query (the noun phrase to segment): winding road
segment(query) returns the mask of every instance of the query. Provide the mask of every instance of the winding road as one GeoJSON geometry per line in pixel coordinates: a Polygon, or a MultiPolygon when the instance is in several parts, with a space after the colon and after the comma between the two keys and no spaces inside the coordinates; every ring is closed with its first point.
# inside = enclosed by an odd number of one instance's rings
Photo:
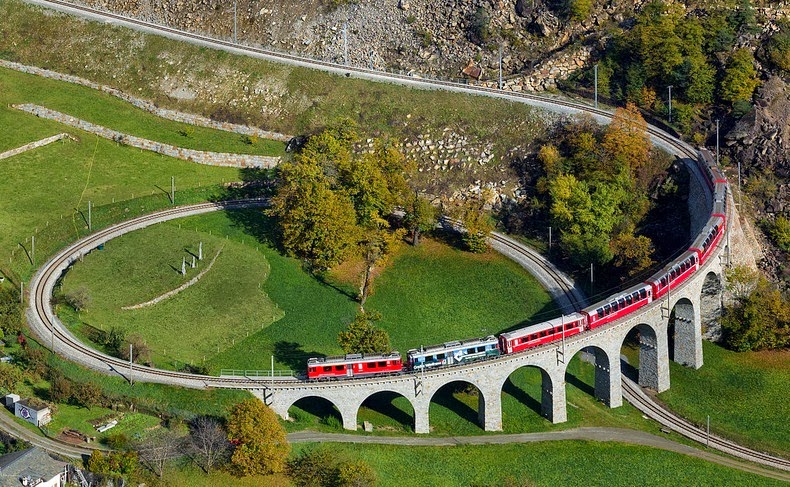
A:
{"type": "MultiPolygon", "coordinates": [[[[130,364],[98,352],[82,344],[60,323],[50,305],[52,290],[57,279],[73,261],[111,238],[161,221],[219,210],[262,205],[261,201],[234,201],[175,208],[115,225],[84,238],[60,252],[36,273],[30,288],[31,305],[27,313],[33,333],[64,357],[101,372],[119,374],[131,379],[197,388],[212,387],[254,387],[259,381],[244,377],[211,377],[161,370],[130,364]]],[[[382,82],[396,83],[423,89],[442,89],[462,93],[500,98],[532,105],[555,112],[571,114],[588,113],[599,121],[608,122],[613,113],[585,104],[524,93],[514,93],[451,82],[424,79],[325,62],[210,38],[200,35],[55,0],[27,0],[31,3],[98,20],[113,23],[199,45],[276,62],[323,70],[337,74],[382,82]]],[[[625,383],[624,396],[648,415],[669,427],[697,441],[705,435],[699,429],[657,406],[638,387],[625,383]]],[[[581,435],[614,435],[619,442],[628,437],[639,438],[633,442],[648,441],[647,437],[668,441],[655,436],[629,430],[582,429],[530,435],[501,435],[480,437],[479,442],[538,441],[557,439],[574,431],[581,435]]],[[[743,448],[724,440],[711,442],[711,447],[785,470],[790,470],[788,461],[743,448]]],[[[650,125],[648,131],[653,143],[680,157],[695,158],[697,152],[687,144],[650,125]]],[[[555,276],[547,287],[553,295],[564,294],[568,301],[560,306],[578,309],[584,297],[574,292],[573,285],[561,277],[555,276]]],[[[517,243],[503,236],[493,235],[492,241],[506,252],[519,253],[517,243]]],[[[438,439],[408,437],[407,444],[422,444],[438,439]]],[[[702,455],[714,457],[718,463],[730,460],[670,442],[702,455]]],[[[369,437],[354,435],[333,435],[332,439],[349,437],[357,441],[369,437]]],[[[311,440],[296,436],[294,441],[319,441],[320,435],[311,440]]],[[[298,380],[294,378],[266,378],[267,381],[298,380]]],[[[470,439],[441,439],[458,443],[470,439]]],[[[768,471],[751,466],[755,470],[768,471]]]]}

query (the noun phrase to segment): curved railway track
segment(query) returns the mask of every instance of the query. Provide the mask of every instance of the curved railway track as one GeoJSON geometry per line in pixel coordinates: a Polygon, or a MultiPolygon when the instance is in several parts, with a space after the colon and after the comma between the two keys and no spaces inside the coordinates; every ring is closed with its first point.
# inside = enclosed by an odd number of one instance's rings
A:
{"type": "MultiPolygon", "coordinates": [[[[83,253],[114,236],[114,232],[129,231],[168,219],[222,209],[249,206],[254,203],[237,201],[220,204],[211,203],[180,209],[176,208],[154,215],[149,215],[105,229],[81,240],[59,253],[37,273],[34,283],[48,283],[43,286],[33,286],[30,291],[35,305],[27,311],[32,314],[31,327],[44,342],[51,335],[53,349],[56,341],[66,352],[77,351],[80,357],[76,361],[95,369],[123,375],[127,369],[134,379],[192,387],[246,387],[259,382],[248,378],[234,378],[202,376],[132,365],[96,351],[84,345],[66,330],[54,323],[59,323],[49,305],[49,299],[54,283],[79,252],[83,253]]],[[[276,62],[324,70],[332,73],[377,81],[392,82],[424,89],[443,89],[462,93],[492,97],[530,104],[556,112],[573,113],[585,112],[604,122],[611,120],[612,113],[586,104],[525,93],[513,93],[491,88],[441,80],[432,80],[344,65],[234,43],[147,22],[58,0],[27,0],[32,3],[108,22],[117,22],[134,28],[201,45],[276,62]]],[[[674,416],[648,399],[639,388],[625,382],[623,395],[652,417],[690,438],[700,441],[702,432],[686,421],[674,416]]],[[[744,448],[722,439],[717,439],[710,444],[722,451],[783,470],[790,469],[787,461],[744,448]]],[[[696,152],[691,146],[648,124],[648,133],[655,144],[682,158],[696,158],[696,152]]],[[[558,293],[565,295],[570,307],[577,309],[584,306],[584,297],[576,292],[568,282],[560,278],[556,280],[558,293]]],[[[514,243],[502,235],[492,235],[493,242],[511,250],[514,243]]],[[[528,252],[526,258],[545,270],[544,263],[528,252]]],[[[267,382],[282,382],[284,378],[266,378],[267,382]]]]}
{"type": "Polygon", "coordinates": [[[790,461],[785,459],[744,447],[733,442],[714,435],[707,435],[707,432],[660,406],[651,398],[636,384],[632,380],[623,377],[623,396],[638,409],[661,424],[679,433],[684,436],[707,446],[731,455],[782,470],[790,471],[790,461]]]}

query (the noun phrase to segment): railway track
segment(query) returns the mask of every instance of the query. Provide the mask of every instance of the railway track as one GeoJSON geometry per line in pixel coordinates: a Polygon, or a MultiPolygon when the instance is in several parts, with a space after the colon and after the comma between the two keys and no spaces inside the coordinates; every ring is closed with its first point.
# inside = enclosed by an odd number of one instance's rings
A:
{"type": "Polygon", "coordinates": [[[623,396],[634,406],[648,416],[654,419],[664,426],[673,430],[688,438],[707,446],[731,455],[782,470],[790,471],[790,461],[785,459],[744,447],[733,442],[714,435],[708,435],[706,431],[696,426],[687,420],[676,415],[660,406],[651,398],[633,381],[623,377],[623,396]]]}
{"type": "MultiPolygon", "coordinates": [[[[582,103],[526,93],[505,92],[501,90],[449,81],[424,79],[396,73],[387,73],[358,67],[342,65],[230,42],[143,21],[58,0],[26,0],[31,3],[108,22],[119,23],[134,28],[212,48],[272,61],[323,70],[341,75],[405,85],[423,89],[443,89],[456,92],[497,98],[524,103],[563,113],[588,113],[598,120],[609,122],[613,113],[582,103]]],[[[46,343],[47,336],[51,335],[53,350],[57,339],[59,346],[80,353],[77,362],[105,372],[122,374],[127,369],[133,379],[191,387],[247,387],[260,382],[247,378],[222,378],[181,373],[133,365],[100,353],[84,345],[60,325],[49,305],[49,301],[55,281],[75,258],[68,250],[85,251],[113,237],[113,231],[129,231],[152,224],[151,219],[166,219],[186,216],[191,213],[181,214],[179,209],[173,209],[171,213],[150,215],[111,227],[85,238],[54,257],[36,276],[36,283],[46,282],[44,286],[34,286],[31,291],[34,304],[28,311],[34,315],[30,321],[35,333],[46,343]]],[[[635,386],[628,384],[624,389],[625,398],[644,407],[644,412],[659,421],[674,422],[666,425],[699,442],[699,430],[679,418],[671,420],[672,415],[651,401],[635,386]]],[[[648,124],[647,130],[652,142],[680,158],[696,158],[696,152],[691,146],[648,124]]],[[[717,439],[710,445],[726,452],[780,469],[787,470],[787,461],[749,450],[722,439],[717,439]]],[[[562,278],[558,279],[553,269],[546,269],[543,262],[528,253],[525,257],[556,279],[557,292],[565,295],[569,306],[577,310],[584,306],[584,297],[562,278]]],[[[196,206],[188,208],[198,213],[220,209],[230,209],[234,203],[229,202],[223,205],[213,204],[213,208],[196,206]]],[[[512,249],[514,242],[501,235],[492,235],[492,242],[505,248],[512,249]]],[[[283,379],[265,378],[273,385],[283,379]]],[[[234,202],[241,207],[245,202],[234,202]]]]}

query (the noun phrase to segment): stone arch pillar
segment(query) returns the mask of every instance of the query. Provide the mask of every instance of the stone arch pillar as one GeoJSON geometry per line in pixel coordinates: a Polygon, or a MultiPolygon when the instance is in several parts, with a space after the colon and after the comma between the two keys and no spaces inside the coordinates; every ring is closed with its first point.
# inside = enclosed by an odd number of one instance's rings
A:
{"type": "Polygon", "coordinates": [[[340,408],[339,408],[341,415],[344,429],[348,430],[357,431],[357,420],[358,410],[362,403],[358,404],[345,404],[340,408]]]}
{"type": "Polygon", "coordinates": [[[418,434],[426,434],[430,433],[429,409],[430,409],[430,398],[427,394],[423,393],[411,400],[414,411],[414,431],[418,434]]]}
{"type": "Polygon", "coordinates": [[[681,298],[675,305],[673,309],[673,314],[674,334],[673,341],[674,345],[673,349],[674,361],[682,365],[696,369],[700,368],[703,364],[702,340],[701,325],[700,307],[694,305],[688,298],[681,298]]]}
{"type": "Polygon", "coordinates": [[[668,327],[665,322],[656,327],[644,324],[638,325],[640,350],[639,355],[639,376],[638,381],[640,386],[647,387],[662,392],[669,389],[670,383],[669,379],[668,350],[668,327]]]}
{"type": "Polygon", "coordinates": [[[582,350],[592,354],[594,358],[595,376],[594,394],[596,398],[604,403],[611,408],[622,407],[622,398],[621,369],[619,365],[619,351],[607,350],[597,347],[587,347],[582,350]]]}
{"type": "Polygon", "coordinates": [[[487,384],[486,387],[479,388],[478,405],[478,419],[481,426],[487,431],[502,431],[501,389],[501,387],[492,387],[492,384],[487,384]]]}
{"type": "Polygon", "coordinates": [[[554,369],[551,374],[544,371],[541,367],[542,383],[541,414],[555,424],[562,423],[567,421],[567,410],[565,384],[565,367],[554,369]]]}

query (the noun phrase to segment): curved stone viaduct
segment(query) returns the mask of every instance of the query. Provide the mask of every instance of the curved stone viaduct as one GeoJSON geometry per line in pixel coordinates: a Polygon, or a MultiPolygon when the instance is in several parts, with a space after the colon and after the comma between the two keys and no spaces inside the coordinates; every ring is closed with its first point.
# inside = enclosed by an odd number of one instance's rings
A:
{"type": "MultiPolygon", "coordinates": [[[[211,386],[249,389],[282,416],[287,418],[289,408],[300,399],[319,398],[327,400],[339,410],[345,429],[357,429],[357,411],[366,399],[377,393],[390,392],[404,396],[413,406],[415,433],[430,432],[429,405],[436,392],[445,385],[459,381],[474,385],[479,391],[478,417],[486,431],[502,430],[501,397],[503,384],[513,372],[524,367],[537,368],[542,376],[541,413],[556,424],[567,420],[565,386],[566,367],[572,357],[581,352],[592,356],[596,366],[594,395],[612,408],[622,405],[620,351],[628,333],[636,328],[640,342],[638,384],[662,392],[670,387],[669,360],[672,354],[674,361],[697,369],[703,365],[701,341],[701,311],[703,287],[710,280],[721,282],[722,257],[730,254],[727,248],[728,235],[703,267],[686,282],[667,296],[623,320],[568,339],[562,344],[541,347],[521,354],[505,356],[489,361],[417,374],[408,374],[372,379],[357,379],[333,382],[314,382],[216,378],[173,373],[135,366],[134,371],[152,381],[197,387],[211,386]]],[[[493,91],[482,93],[480,89],[417,79],[398,79],[394,75],[294,58],[215,40],[146,24],[114,16],[114,22],[145,31],[236,53],[379,81],[392,82],[428,89],[446,89],[463,93],[482,94],[532,104],[549,110],[572,114],[584,111],[591,113],[595,119],[607,123],[611,114],[576,104],[536,97],[519,96],[493,91]]],[[[692,174],[689,203],[692,235],[697,235],[707,220],[712,206],[711,195],[692,161],[685,159],[692,174]]],[[[653,143],[688,158],[688,146],[650,127],[653,143]]],[[[89,13],[42,0],[29,0],[34,3],[101,20],[109,14],[89,13]]],[[[94,353],[91,360],[117,371],[117,360],[94,353]]],[[[42,323],[34,326],[44,338],[50,327],[42,323]]],[[[55,319],[54,324],[64,333],[62,325],[55,319]]],[[[734,221],[731,214],[727,223],[734,221]]],[[[31,307],[30,317],[36,312],[31,307]]]]}

